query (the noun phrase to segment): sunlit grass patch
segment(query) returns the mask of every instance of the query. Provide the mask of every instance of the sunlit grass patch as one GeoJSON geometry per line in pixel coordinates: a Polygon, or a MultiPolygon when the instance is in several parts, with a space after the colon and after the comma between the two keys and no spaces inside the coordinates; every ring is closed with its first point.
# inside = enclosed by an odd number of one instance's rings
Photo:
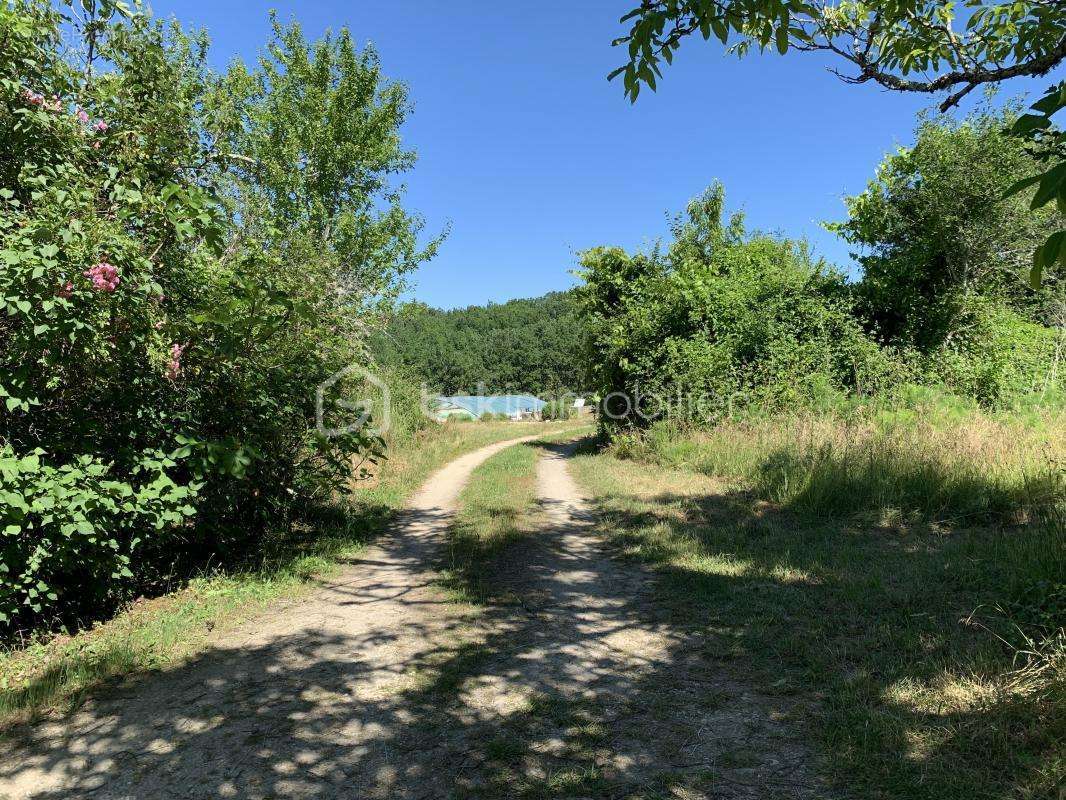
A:
{"type": "Polygon", "coordinates": [[[75,707],[93,689],[110,680],[148,671],[170,668],[203,649],[212,637],[217,637],[281,599],[294,598],[316,586],[312,579],[328,575],[360,550],[379,531],[435,469],[464,452],[493,442],[563,427],[530,423],[488,423],[468,426],[437,425],[391,442],[391,457],[380,464],[373,480],[357,483],[354,495],[346,504],[332,504],[309,511],[291,533],[280,533],[269,540],[259,562],[245,569],[206,573],[165,596],[140,600],[107,621],[71,635],[40,637],[10,646],[0,653],[0,723],[12,723],[35,713],[75,707]]]}
{"type": "MultiPolygon", "coordinates": [[[[1023,422],[1002,414],[994,415],[975,409],[948,413],[934,405],[917,410],[872,408],[843,415],[777,415],[728,420],[707,429],[680,431],[661,424],[644,433],[618,436],[611,449],[619,457],[716,477],[751,489],[761,497],[809,516],[838,519],[852,516],[862,523],[894,527],[919,521],[966,525],[986,521],[1023,524],[1066,509],[1066,413],[1054,407],[1023,422]]],[[[642,484],[654,489],[655,477],[640,479],[642,484]]]]}
{"type": "Polygon", "coordinates": [[[486,595],[486,573],[494,556],[521,536],[536,499],[535,466],[539,450],[530,444],[520,444],[508,448],[488,459],[474,470],[459,499],[459,512],[450,532],[448,561],[444,584],[457,599],[469,602],[483,602],[486,595]]]}
{"type": "MultiPolygon", "coordinates": [[[[1053,797],[1066,778],[1066,664],[1063,626],[1066,621],[1066,528],[1055,501],[1012,513],[1013,503],[1028,502],[1026,494],[1006,494],[1001,507],[986,503],[1001,476],[1035,474],[1045,449],[1062,446],[1023,430],[975,425],[963,446],[950,443],[948,435],[907,439],[925,428],[870,431],[841,463],[849,480],[823,482],[820,495],[795,486],[772,501],[758,484],[761,459],[782,448],[807,446],[792,427],[774,431],[768,421],[685,435],[677,447],[660,431],[643,440],[577,456],[571,464],[576,478],[596,497],[603,532],[623,553],[657,566],[660,602],[671,609],[672,621],[703,634],[704,652],[763,692],[793,694],[812,702],[818,713],[803,717],[840,783],[861,796],[902,798],[1053,797]],[[920,458],[961,459],[979,480],[973,493],[945,497],[943,483],[907,494],[898,482],[884,493],[863,493],[847,481],[876,477],[851,470],[891,435],[899,447],[887,456],[913,465],[920,458]],[[980,461],[1000,449],[1005,455],[981,472],[980,461]],[[717,470],[722,464],[741,464],[738,472],[723,476],[717,470]],[[967,503],[979,513],[960,514],[967,503]]],[[[820,440],[836,448],[834,421],[816,419],[820,440]]]]}

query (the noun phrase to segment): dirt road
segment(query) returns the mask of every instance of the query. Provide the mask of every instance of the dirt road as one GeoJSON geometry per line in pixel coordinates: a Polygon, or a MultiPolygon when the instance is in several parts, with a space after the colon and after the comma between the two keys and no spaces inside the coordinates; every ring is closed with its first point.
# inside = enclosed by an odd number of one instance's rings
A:
{"type": "Polygon", "coordinates": [[[792,723],[798,710],[730,678],[700,644],[698,632],[675,630],[653,600],[651,575],[603,551],[588,506],[568,474],[565,447],[545,445],[537,467],[540,503],[527,536],[503,553],[491,571],[494,601],[481,608],[449,602],[436,583],[436,569],[460,490],[476,465],[522,439],[496,444],[464,456],[436,474],[416,496],[390,533],[307,600],[280,607],[271,617],[247,624],[189,665],[132,683],[66,717],[21,732],[21,744],[0,747],[0,798],[264,798],[635,797],[827,797],[809,769],[811,758],[792,723]]]}

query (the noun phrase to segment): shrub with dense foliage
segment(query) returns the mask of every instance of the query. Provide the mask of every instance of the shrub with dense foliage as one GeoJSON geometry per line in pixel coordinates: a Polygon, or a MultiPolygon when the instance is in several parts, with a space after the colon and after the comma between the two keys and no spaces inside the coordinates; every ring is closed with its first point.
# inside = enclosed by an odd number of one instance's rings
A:
{"type": "Polygon", "coordinates": [[[382,443],[366,430],[327,440],[315,433],[315,386],[341,368],[366,362],[367,319],[400,288],[403,274],[433,253],[415,245],[421,222],[404,211],[389,177],[412,166],[413,156],[400,147],[398,130],[409,108],[403,86],[383,80],[374,51],[357,51],[346,31],[310,45],[295,27],[278,26],[260,64],[214,75],[206,66],[207,41],[113,3],[56,5],[40,0],[15,0],[0,7],[0,402],[0,620],[8,625],[48,623],[59,615],[98,609],[173,572],[214,558],[231,559],[251,551],[271,527],[287,522],[300,498],[343,483],[351,455],[377,452],[382,443]]]}
{"type": "Polygon", "coordinates": [[[922,374],[987,403],[1045,388],[1066,315],[1060,271],[1048,267],[1039,289],[1024,280],[1033,252],[1060,224],[1054,209],[1029,210],[1029,194],[1003,197],[1012,184],[1037,170],[1037,163],[1021,141],[1005,133],[1015,113],[1010,107],[1006,112],[981,111],[959,122],[946,117],[920,119],[914,145],[886,157],[865,192],[848,199],[849,218],[834,228],[857,249],[855,255],[864,275],[856,288],[863,325],[882,343],[914,353],[922,374]]]}
{"type": "Polygon", "coordinates": [[[892,376],[895,365],[864,332],[852,312],[851,294],[842,276],[811,256],[803,244],[760,234],[746,234],[740,214],[723,223],[724,191],[717,185],[692,203],[672,225],[673,239],[667,248],[630,255],[617,248],[598,248],[583,255],[581,297],[597,371],[597,391],[604,397],[606,417],[640,425],[666,415],[683,420],[708,420],[726,413],[735,405],[762,404],[783,407],[845,391],[873,391],[892,376]]]}
{"type": "Polygon", "coordinates": [[[940,385],[988,406],[1005,405],[1032,393],[1047,399],[1060,397],[1065,377],[1060,365],[1066,344],[1066,309],[1060,272],[1049,267],[1037,289],[1025,281],[1023,265],[1058,222],[1051,212],[1029,210],[1029,197],[1007,194],[1010,185],[1036,167],[1022,142],[1006,134],[1013,110],[979,113],[959,123],[943,118],[921,120],[915,145],[887,157],[865,192],[848,200],[849,219],[833,227],[855,246],[863,277],[855,283],[810,256],[804,244],[744,231],[741,216],[722,221],[723,193],[718,185],[692,203],[674,224],[670,243],[633,256],[615,248],[598,248],[583,255],[579,295],[596,366],[596,389],[605,397],[607,418],[641,426],[666,416],[682,421],[711,422],[738,407],[775,410],[832,405],[847,395],[871,396],[912,384],[940,385]]]}

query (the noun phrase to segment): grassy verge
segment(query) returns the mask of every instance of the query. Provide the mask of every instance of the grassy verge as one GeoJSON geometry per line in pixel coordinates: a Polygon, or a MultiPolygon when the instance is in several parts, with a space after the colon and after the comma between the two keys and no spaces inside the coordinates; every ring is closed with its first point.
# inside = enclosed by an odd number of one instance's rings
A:
{"type": "Polygon", "coordinates": [[[617,455],[739,482],[763,498],[807,516],[838,519],[844,515],[882,526],[925,521],[953,526],[983,522],[1022,524],[1061,512],[1066,501],[1066,409],[1048,409],[1019,417],[987,414],[977,410],[945,406],[934,398],[931,402],[900,409],[862,409],[854,413],[763,417],[725,422],[707,430],[676,431],[667,426],[655,427],[646,435],[617,438],[613,448],[617,455]]]}
{"type": "Polygon", "coordinates": [[[313,585],[309,579],[329,573],[372,538],[433,471],[460,454],[496,441],[559,428],[539,423],[482,423],[434,426],[393,443],[389,458],[371,479],[360,484],[349,506],[324,508],[310,514],[294,535],[271,543],[270,553],[256,569],[204,575],[169,595],[136,602],[110,620],[90,630],[33,641],[0,652],[0,724],[7,724],[52,709],[73,708],[94,688],[111,679],[171,666],[203,649],[209,638],[263,611],[271,602],[295,597],[313,585]]]}
{"type": "Polygon", "coordinates": [[[536,441],[508,448],[489,459],[475,469],[459,498],[459,512],[450,532],[449,560],[444,585],[459,601],[481,603],[489,599],[492,565],[498,555],[522,536],[531,526],[536,507],[536,487],[535,468],[540,444],[593,433],[593,426],[574,427],[574,422],[561,421],[536,441]]]}
{"type": "Polygon", "coordinates": [[[794,693],[815,701],[820,710],[810,721],[812,735],[823,745],[840,781],[863,797],[922,798],[1053,797],[1066,776],[1066,652],[1063,625],[1066,620],[1066,535],[1058,499],[1020,507],[1032,495],[995,492],[1026,484],[1019,476],[1045,473],[1041,453],[1052,441],[1044,430],[971,419],[950,432],[923,418],[894,426],[869,421],[864,445],[837,450],[837,442],[858,441],[838,420],[810,420],[807,440],[794,438],[797,430],[766,420],[680,437],[658,431],[659,441],[623,442],[612,450],[586,453],[575,459],[574,474],[597,498],[605,532],[624,552],[659,567],[661,596],[681,624],[701,630],[710,652],[766,691],[794,693]],[[780,471],[794,483],[777,495],[767,489],[765,467],[782,448],[798,454],[829,443],[827,461],[815,469],[798,458],[780,471]],[[966,453],[1003,453],[981,469],[966,453]],[[960,493],[944,490],[944,479],[971,487],[960,493]],[[898,443],[881,461],[877,451],[889,439],[898,443]]]}
{"type": "Polygon", "coordinates": [[[536,482],[534,470],[538,452],[532,444],[522,444],[505,449],[476,468],[459,498],[459,512],[450,532],[448,569],[444,576],[444,586],[461,602],[482,603],[486,600],[488,571],[493,558],[522,535],[526,515],[530,513],[536,500],[536,482]]]}

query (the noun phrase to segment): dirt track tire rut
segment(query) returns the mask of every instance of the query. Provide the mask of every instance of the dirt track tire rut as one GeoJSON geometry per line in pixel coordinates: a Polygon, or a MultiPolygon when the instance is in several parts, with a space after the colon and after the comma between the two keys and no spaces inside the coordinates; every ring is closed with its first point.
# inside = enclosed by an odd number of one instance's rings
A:
{"type": "Polygon", "coordinates": [[[537,468],[539,503],[526,536],[500,556],[492,577],[502,601],[476,608],[449,601],[438,584],[437,566],[461,489],[478,463],[526,438],[491,445],[457,459],[431,478],[386,535],[308,599],[279,607],[270,617],[248,624],[187,665],[131,683],[64,719],[47,721],[0,748],[0,798],[288,798],[423,800],[457,797],[566,797],[803,798],[828,796],[809,771],[810,755],[793,725],[780,721],[796,714],[787,700],[769,699],[728,675],[695,631],[675,629],[654,598],[655,577],[637,564],[617,559],[600,540],[592,508],[566,469],[572,446],[544,444],[537,468]]]}

